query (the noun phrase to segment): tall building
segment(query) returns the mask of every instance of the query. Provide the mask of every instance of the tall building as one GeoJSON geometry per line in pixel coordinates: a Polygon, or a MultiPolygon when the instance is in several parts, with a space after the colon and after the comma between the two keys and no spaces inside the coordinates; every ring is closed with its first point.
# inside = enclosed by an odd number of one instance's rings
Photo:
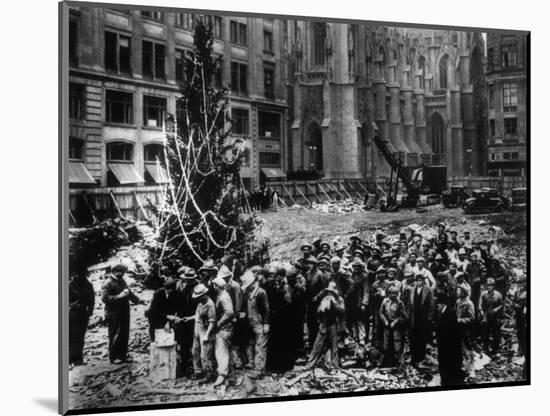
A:
{"type": "Polygon", "coordinates": [[[291,121],[289,137],[290,170],[321,170],[325,177],[375,178],[389,175],[389,167],[374,144],[373,137],[377,135],[391,143],[405,165],[433,164],[446,165],[449,176],[478,175],[485,171],[485,109],[484,56],[485,44],[481,33],[435,30],[425,30],[307,21],[285,23],[285,32],[290,38],[289,69],[288,79],[290,94],[291,121]]]}
{"type": "Polygon", "coordinates": [[[527,99],[527,37],[511,34],[489,33],[487,37],[487,73],[486,78],[487,84],[488,118],[488,175],[493,176],[525,176],[526,161],[527,121],[526,109],[527,99]]]}
{"type": "Polygon", "coordinates": [[[167,113],[177,114],[178,83],[184,78],[183,54],[192,47],[194,26],[197,19],[206,19],[213,27],[215,38],[213,48],[215,54],[223,57],[223,70],[215,80],[220,85],[231,86],[232,135],[243,138],[249,151],[241,173],[248,187],[258,183],[259,173],[262,168],[286,169],[285,147],[286,89],[283,79],[285,65],[281,62],[283,54],[281,21],[272,19],[237,17],[85,7],[71,7],[69,21],[70,94],[69,101],[70,132],[69,137],[70,185],[74,187],[99,185],[104,186],[155,184],[163,181],[163,175],[154,163],[162,151],[163,138],[162,125],[167,113]]]}

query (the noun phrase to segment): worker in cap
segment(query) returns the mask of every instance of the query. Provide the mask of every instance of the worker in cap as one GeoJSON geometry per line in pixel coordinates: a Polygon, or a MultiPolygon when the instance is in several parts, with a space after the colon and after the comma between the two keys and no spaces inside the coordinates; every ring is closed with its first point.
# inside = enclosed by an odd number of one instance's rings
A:
{"type": "Polygon", "coordinates": [[[412,290],[410,297],[409,309],[410,311],[409,317],[410,321],[410,337],[411,361],[414,366],[418,366],[419,363],[425,359],[427,343],[431,341],[432,333],[432,328],[431,323],[433,319],[435,302],[433,292],[427,287],[424,275],[419,272],[415,272],[415,286],[412,290]]]}
{"type": "Polygon", "coordinates": [[[345,248],[340,242],[336,242],[334,246],[334,252],[337,256],[341,257],[345,248]]]}
{"type": "Polygon", "coordinates": [[[192,348],[193,368],[195,378],[202,384],[215,380],[212,358],[215,341],[216,311],[215,305],[213,301],[208,295],[208,289],[204,284],[200,283],[193,288],[193,297],[197,303],[195,315],[195,324],[192,348]]]}
{"type": "Polygon", "coordinates": [[[457,283],[458,298],[455,305],[456,316],[459,329],[460,341],[464,358],[464,367],[470,378],[475,377],[474,363],[473,344],[474,344],[473,333],[475,318],[475,308],[469,296],[470,292],[470,288],[467,282],[463,281],[461,283],[457,283]]]}
{"type": "Polygon", "coordinates": [[[118,263],[113,266],[102,287],[102,300],[105,306],[105,318],[108,324],[109,350],[109,359],[111,363],[119,364],[131,361],[127,354],[130,325],[130,301],[134,304],[144,304],[129,288],[124,278],[127,268],[126,264],[118,263]]]}
{"type": "Polygon", "coordinates": [[[209,287],[211,281],[216,275],[218,271],[213,260],[208,258],[199,269],[198,272],[200,277],[200,281],[207,287],[209,287]]]}
{"type": "Polygon", "coordinates": [[[481,322],[483,344],[486,352],[490,352],[489,344],[492,338],[491,344],[493,353],[498,353],[500,348],[500,335],[501,320],[504,314],[504,303],[502,294],[495,290],[495,280],[492,278],[487,278],[486,283],[486,290],[482,292],[479,303],[480,305],[479,311],[481,322]]]}
{"type": "Polygon", "coordinates": [[[384,353],[382,364],[383,367],[396,366],[402,367],[404,363],[403,361],[404,331],[408,316],[405,305],[399,298],[399,288],[391,283],[387,289],[388,295],[382,302],[379,313],[383,330],[383,344],[382,349],[384,353]]]}
{"type": "Polygon", "coordinates": [[[215,305],[216,315],[215,349],[214,349],[217,366],[218,377],[212,386],[216,387],[225,383],[229,373],[230,347],[234,326],[234,316],[235,312],[232,299],[226,289],[227,285],[226,279],[230,278],[232,274],[225,264],[220,269],[217,276],[212,282],[214,291],[216,295],[215,305]]]}

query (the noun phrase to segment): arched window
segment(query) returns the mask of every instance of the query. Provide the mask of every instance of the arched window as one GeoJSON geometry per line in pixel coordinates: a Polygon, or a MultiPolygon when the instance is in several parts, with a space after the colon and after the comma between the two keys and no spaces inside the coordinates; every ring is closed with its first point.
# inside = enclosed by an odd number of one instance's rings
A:
{"type": "Polygon", "coordinates": [[[430,118],[430,128],[429,130],[431,142],[431,146],[434,154],[441,154],[445,153],[445,131],[444,122],[442,117],[439,113],[435,112],[430,118]]]}
{"type": "Polygon", "coordinates": [[[448,81],[447,83],[448,75],[448,55],[444,55],[441,59],[439,65],[439,79],[440,89],[444,89],[448,87],[448,81]]]}
{"type": "Polygon", "coordinates": [[[325,49],[324,51],[327,33],[326,32],[326,24],[321,22],[314,22],[312,26],[313,32],[313,55],[312,57],[313,61],[313,65],[324,65],[325,49]]]}
{"type": "Polygon", "coordinates": [[[419,80],[419,89],[424,89],[425,69],[425,58],[422,56],[420,56],[418,60],[418,69],[420,73],[419,80]]]}

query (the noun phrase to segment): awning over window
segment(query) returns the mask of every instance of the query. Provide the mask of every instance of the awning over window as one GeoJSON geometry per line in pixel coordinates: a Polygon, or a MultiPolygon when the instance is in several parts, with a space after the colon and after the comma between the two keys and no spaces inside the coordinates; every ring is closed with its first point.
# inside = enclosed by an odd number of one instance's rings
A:
{"type": "Polygon", "coordinates": [[[69,162],[69,184],[96,184],[94,179],[89,172],[83,162],[69,162]]]}
{"type": "Polygon", "coordinates": [[[261,168],[262,173],[266,176],[266,178],[272,179],[277,178],[286,178],[286,174],[279,168],[261,168]]]}
{"type": "Polygon", "coordinates": [[[168,174],[165,168],[156,163],[154,164],[146,164],[145,167],[147,173],[151,176],[155,183],[159,184],[166,183],[169,181],[168,174]]]}
{"type": "Polygon", "coordinates": [[[139,174],[133,165],[129,163],[109,163],[108,167],[115,177],[120,184],[121,185],[134,184],[138,183],[142,183],[145,181],[139,174]]]}

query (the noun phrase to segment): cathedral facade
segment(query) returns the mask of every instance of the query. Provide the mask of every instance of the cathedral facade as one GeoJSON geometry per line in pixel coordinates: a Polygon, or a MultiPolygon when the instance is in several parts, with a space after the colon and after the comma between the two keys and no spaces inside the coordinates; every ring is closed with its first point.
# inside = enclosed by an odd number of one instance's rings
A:
{"type": "Polygon", "coordinates": [[[429,165],[447,165],[447,176],[483,175],[486,170],[486,133],[487,127],[484,71],[485,59],[485,43],[482,33],[445,30],[412,29],[392,27],[307,21],[288,21],[283,24],[284,42],[288,50],[287,82],[289,111],[288,123],[288,171],[318,171],[326,178],[376,178],[389,176],[391,171],[372,140],[377,135],[389,142],[406,166],[429,165]]]}

